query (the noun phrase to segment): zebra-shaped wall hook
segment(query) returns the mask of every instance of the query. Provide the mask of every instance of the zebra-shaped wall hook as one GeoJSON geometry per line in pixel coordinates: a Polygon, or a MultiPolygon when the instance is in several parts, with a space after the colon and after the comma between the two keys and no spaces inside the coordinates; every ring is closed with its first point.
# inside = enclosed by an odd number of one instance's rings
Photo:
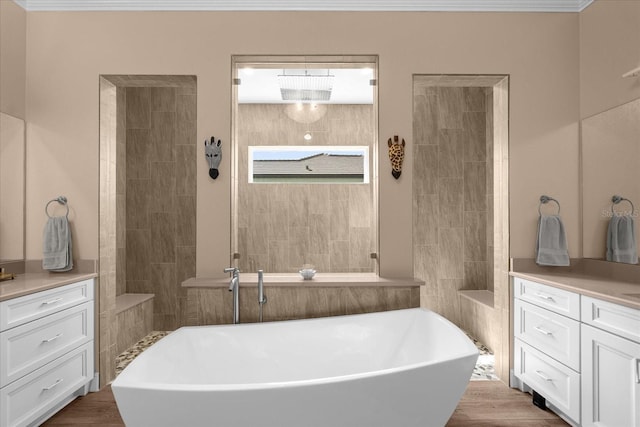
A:
{"type": "Polygon", "coordinates": [[[213,135],[209,141],[205,140],[205,155],[207,159],[209,166],[209,174],[212,179],[216,179],[219,174],[218,168],[221,161],[222,156],[221,147],[221,141],[219,138],[216,144],[215,139],[213,135]]]}

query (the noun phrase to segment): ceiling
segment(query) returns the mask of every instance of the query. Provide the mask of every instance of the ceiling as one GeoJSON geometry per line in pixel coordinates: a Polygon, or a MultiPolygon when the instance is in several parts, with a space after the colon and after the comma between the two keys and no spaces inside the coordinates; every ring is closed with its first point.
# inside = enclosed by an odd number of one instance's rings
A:
{"type": "Polygon", "coordinates": [[[28,11],[196,11],[452,11],[463,12],[467,11],[490,12],[580,12],[595,0],[389,0],[385,1],[379,0],[13,0],[28,11]]]}

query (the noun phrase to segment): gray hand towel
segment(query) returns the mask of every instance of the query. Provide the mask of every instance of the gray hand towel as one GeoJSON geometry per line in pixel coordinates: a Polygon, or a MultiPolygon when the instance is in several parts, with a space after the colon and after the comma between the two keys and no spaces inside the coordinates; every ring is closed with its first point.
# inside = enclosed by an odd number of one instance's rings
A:
{"type": "Polygon", "coordinates": [[[43,236],[43,269],[51,271],[63,272],[73,269],[71,231],[68,220],[65,215],[60,217],[50,217],[45,225],[43,236]]]}
{"type": "Polygon", "coordinates": [[[557,215],[543,215],[539,216],[538,227],[538,231],[536,245],[536,262],[539,265],[552,266],[569,266],[570,264],[566,238],[564,227],[561,218],[557,215]]]}
{"type": "Polygon", "coordinates": [[[629,215],[615,215],[610,219],[607,234],[607,248],[606,259],[610,261],[633,264],[638,264],[637,244],[636,239],[634,218],[629,215]]]}

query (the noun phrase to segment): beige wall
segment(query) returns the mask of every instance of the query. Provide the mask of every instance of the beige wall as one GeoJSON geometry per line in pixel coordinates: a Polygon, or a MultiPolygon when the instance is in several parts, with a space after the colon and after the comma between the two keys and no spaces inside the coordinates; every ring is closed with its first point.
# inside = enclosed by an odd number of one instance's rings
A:
{"type": "Polygon", "coordinates": [[[25,119],[25,114],[26,43],[26,11],[12,1],[4,1],[0,2],[0,111],[18,118],[25,119]]]}
{"type": "Polygon", "coordinates": [[[640,77],[621,78],[622,74],[640,66],[640,1],[630,0],[597,0],[580,14],[580,110],[581,118],[585,118],[640,97],[640,77]]]}
{"type": "MultiPolygon", "coordinates": [[[[510,74],[511,256],[533,258],[538,197],[545,192],[561,200],[571,256],[578,255],[578,192],[579,46],[578,13],[349,13],[323,12],[243,13],[185,12],[139,13],[31,12],[27,14],[28,55],[27,66],[28,175],[27,180],[27,258],[40,258],[44,203],[60,193],[67,196],[74,215],[76,255],[81,258],[98,258],[98,75],[103,74],[186,74],[198,76],[198,143],[213,134],[223,140],[223,159],[220,176],[214,181],[209,178],[203,151],[197,152],[197,274],[221,276],[230,259],[230,154],[231,54],[379,54],[379,129],[380,141],[397,134],[412,145],[412,73],[510,74]]],[[[385,145],[380,145],[380,226],[380,274],[388,276],[411,276],[413,271],[412,242],[412,148],[407,149],[402,176],[396,181],[391,175],[385,145]]]]}

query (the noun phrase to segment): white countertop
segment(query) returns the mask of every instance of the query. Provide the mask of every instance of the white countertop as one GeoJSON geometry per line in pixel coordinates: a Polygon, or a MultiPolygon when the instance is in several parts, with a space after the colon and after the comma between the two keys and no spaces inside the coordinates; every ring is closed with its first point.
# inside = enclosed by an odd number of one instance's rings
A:
{"type": "Polygon", "coordinates": [[[584,274],[573,272],[522,272],[512,271],[509,275],[541,283],[584,295],[615,303],[640,310],[640,284],[636,283],[613,279],[601,276],[584,274]]]}
{"type": "Polygon", "coordinates": [[[57,287],[84,280],[97,277],[97,273],[55,273],[43,272],[41,273],[29,273],[17,274],[15,279],[8,280],[0,282],[0,301],[6,300],[57,287]]]}

